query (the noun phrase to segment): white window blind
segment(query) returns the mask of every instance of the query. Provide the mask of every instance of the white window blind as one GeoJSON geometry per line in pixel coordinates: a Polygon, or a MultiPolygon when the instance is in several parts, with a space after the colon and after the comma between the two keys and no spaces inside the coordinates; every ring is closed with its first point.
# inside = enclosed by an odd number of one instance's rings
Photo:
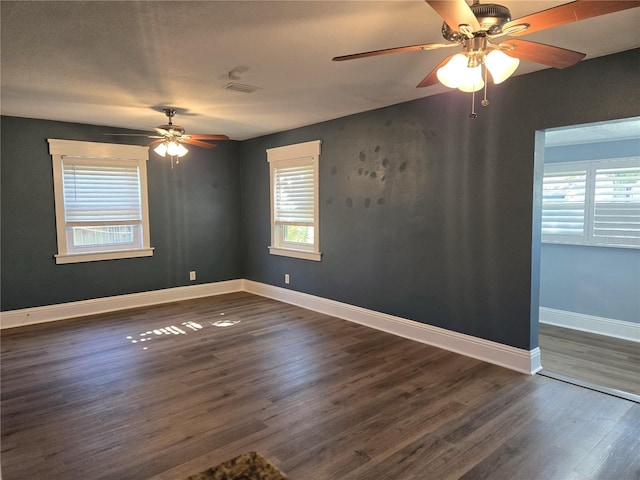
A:
{"type": "Polygon", "coordinates": [[[581,236],[584,234],[585,218],[586,170],[581,171],[565,172],[554,174],[545,174],[543,184],[543,201],[542,234],[568,235],[573,236],[577,235],[581,236]]]}
{"type": "Polygon", "coordinates": [[[640,157],[560,163],[545,165],[543,185],[542,225],[542,241],[552,243],[640,248],[640,157]]]}
{"type": "Polygon", "coordinates": [[[152,256],[154,251],[150,245],[146,166],[148,158],[148,147],[54,139],[48,139],[49,149],[52,159],[58,252],[54,257],[57,264],[152,256]]]}
{"type": "Polygon", "coordinates": [[[315,196],[314,192],[315,178],[315,169],[311,159],[306,163],[302,162],[298,165],[275,167],[274,172],[274,222],[278,225],[290,225],[313,226],[315,221],[315,196]]]}
{"type": "Polygon", "coordinates": [[[640,167],[628,167],[630,168],[596,169],[595,177],[594,237],[608,237],[618,239],[631,238],[640,239],[640,167]]]}
{"type": "Polygon", "coordinates": [[[267,149],[267,157],[270,167],[271,243],[269,250],[271,254],[317,261],[321,261],[321,254],[319,250],[319,174],[320,140],[267,149]]]}
{"type": "Polygon", "coordinates": [[[118,225],[127,224],[139,224],[142,220],[142,213],[139,169],[137,165],[95,165],[84,163],[82,158],[63,158],[63,179],[65,216],[66,226],[118,225]]]}

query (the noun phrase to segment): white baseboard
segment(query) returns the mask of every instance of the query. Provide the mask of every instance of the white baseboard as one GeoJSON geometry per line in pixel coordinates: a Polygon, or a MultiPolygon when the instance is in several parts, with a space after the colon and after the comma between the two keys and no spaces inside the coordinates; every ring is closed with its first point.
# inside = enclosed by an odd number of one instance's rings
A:
{"type": "Polygon", "coordinates": [[[640,342],[640,324],[636,323],[566,311],[544,307],[540,307],[539,321],[542,323],[613,337],[636,342],[640,342]]]}
{"type": "Polygon", "coordinates": [[[540,351],[538,347],[530,351],[509,346],[410,320],[315,296],[244,279],[243,286],[244,291],[284,302],[360,324],[419,342],[431,345],[527,374],[532,375],[541,370],[540,351]]]}
{"type": "Polygon", "coordinates": [[[530,351],[509,346],[410,320],[299,292],[243,279],[174,288],[52,305],[0,312],[0,329],[10,328],[102,313],[228,293],[243,291],[274,299],[353,322],[416,341],[434,346],[531,375],[541,370],[540,351],[538,347],[530,351]]]}
{"type": "Polygon", "coordinates": [[[120,310],[147,306],[209,296],[240,291],[242,290],[243,280],[234,280],[172,288],[139,293],[122,295],[30,308],[0,312],[0,329],[16,327],[90,315],[120,310]]]}

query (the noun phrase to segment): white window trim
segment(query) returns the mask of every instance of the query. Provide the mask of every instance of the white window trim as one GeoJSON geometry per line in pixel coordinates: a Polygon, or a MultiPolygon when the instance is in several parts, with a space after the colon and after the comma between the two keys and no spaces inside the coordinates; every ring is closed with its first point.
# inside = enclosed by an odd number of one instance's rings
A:
{"type": "Polygon", "coordinates": [[[320,243],[319,228],[319,161],[321,140],[307,142],[267,149],[267,160],[270,166],[270,209],[271,243],[269,250],[270,254],[314,261],[321,261],[322,254],[319,248],[320,243]],[[287,242],[277,242],[277,228],[274,216],[274,170],[275,166],[295,162],[300,159],[311,160],[314,167],[314,243],[309,249],[301,249],[297,245],[287,246],[287,242]]]}
{"type": "Polygon", "coordinates": [[[148,159],[148,147],[127,145],[54,139],[48,139],[50,154],[52,158],[58,253],[54,255],[56,264],[62,264],[153,256],[153,249],[150,245],[148,201],[146,163],[148,159]],[[101,159],[118,160],[129,162],[133,161],[139,165],[142,219],[142,248],[98,251],[83,253],[69,253],[67,245],[67,232],[65,220],[62,167],[64,156],[101,159]]]}
{"type": "Polygon", "coordinates": [[[549,163],[544,165],[544,174],[550,173],[555,174],[566,172],[584,171],[586,175],[585,206],[585,217],[584,234],[580,236],[541,234],[542,243],[601,247],[612,248],[640,249],[640,245],[618,244],[606,237],[600,239],[593,235],[593,216],[595,197],[596,170],[601,169],[614,168],[637,167],[640,162],[640,157],[623,157],[618,158],[549,163]]]}

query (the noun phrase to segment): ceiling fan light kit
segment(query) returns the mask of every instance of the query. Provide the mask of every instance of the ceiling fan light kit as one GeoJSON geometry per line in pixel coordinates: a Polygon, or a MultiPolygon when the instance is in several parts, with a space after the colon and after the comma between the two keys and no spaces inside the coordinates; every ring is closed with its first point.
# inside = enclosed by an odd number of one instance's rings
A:
{"type": "MultiPolygon", "coordinates": [[[[165,140],[154,148],[154,150],[159,156],[164,157],[168,154],[172,158],[172,162],[177,156],[178,159],[184,156],[188,153],[188,149],[181,144],[174,141],[165,140]]],[[[180,163],[177,159],[176,163],[180,163]]]]}
{"type": "Polygon", "coordinates": [[[509,78],[515,71],[519,65],[520,62],[518,58],[511,57],[499,50],[491,50],[485,58],[485,65],[491,74],[494,83],[499,84],[509,78]]]}
{"type": "Polygon", "coordinates": [[[154,149],[154,152],[158,154],[159,156],[163,157],[166,155],[168,148],[167,144],[163,142],[163,143],[158,144],[154,149]]]}
{"type": "Polygon", "coordinates": [[[507,7],[496,4],[482,4],[476,0],[469,6],[465,0],[424,0],[443,18],[442,35],[450,44],[419,44],[334,57],[333,61],[339,61],[418,50],[432,50],[445,47],[462,46],[464,51],[445,58],[416,87],[427,87],[439,82],[448,87],[472,93],[472,110],[469,118],[476,118],[475,107],[475,92],[484,88],[483,106],[490,105],[487,96],[488,73],[495,84],[501,84],[515,72],[521,59],[535,62],[555,68],[563,68],[576,64],[584,58],[585,54],[549,45],[523,40],[510,40],[500,43],[492,43],[492,39],[504,36],[517,36],[640,6],[640,0],[576,0],[513,20],[507,7]]]}

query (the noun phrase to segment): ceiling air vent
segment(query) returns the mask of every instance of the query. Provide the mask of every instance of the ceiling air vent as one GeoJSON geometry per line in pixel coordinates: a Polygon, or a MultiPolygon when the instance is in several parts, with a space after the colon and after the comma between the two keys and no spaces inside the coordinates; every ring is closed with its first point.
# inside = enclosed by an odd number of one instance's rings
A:
{"type": "Polygon", "coordinates": [[[257,87],[249,85],[232,82],[227,84],[223,87],[222,88],[226,90],[230,90],[245,93],[251,93],[255,91],[260,89],[260,87],[257,87]]]}

